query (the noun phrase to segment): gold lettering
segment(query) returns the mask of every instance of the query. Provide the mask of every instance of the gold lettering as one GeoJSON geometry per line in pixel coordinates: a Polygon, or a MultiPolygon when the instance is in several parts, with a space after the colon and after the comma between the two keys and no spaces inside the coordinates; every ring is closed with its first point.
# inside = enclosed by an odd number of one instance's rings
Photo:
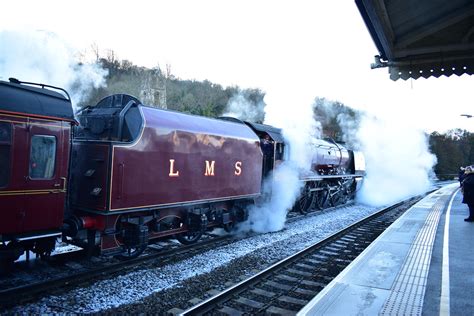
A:
{"type": "Polygon", "coordinates": [[[215,161],[210,162],[206,160],[206,163],[205,176],[214,176],[214,171],[215,161]]]}
{"type": "Polygon", "coordinates": [[[170,161],[170,168],[169,177],[179,177],[179,171],[174,171],[174,164],[175,160],[173,159],[168,160],[170,161]]]}
{"type": "Polygon", "coordinates": [[[238,176],[240,176],[242,171],[241,166],[242,166],[242,162],[241,161],[237,161],[235,164],[235,170],[234,174],[238,176]]]}

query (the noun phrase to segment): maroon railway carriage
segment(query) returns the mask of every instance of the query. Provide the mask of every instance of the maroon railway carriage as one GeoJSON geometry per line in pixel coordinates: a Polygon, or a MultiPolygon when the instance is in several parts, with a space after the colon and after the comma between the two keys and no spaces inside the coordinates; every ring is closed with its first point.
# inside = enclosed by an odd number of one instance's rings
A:
{"type": "Polygon", "coordinates": [[[74,231],[79,231],[73,241],[79,243],[86,238],[90,244],[99,245],[102,252],[128,249],[130,254],[136,254],[146,245],[149,239],[173,235],[185,243],[195,241],[208,227],[221,226],[228,228],[236,222],[246,219],[245,205],[260,195],[262,178],[262,153],[258,136],[245,124],[190,115],[143,106],[137,99],[127,95],[115,95],[103,99],[97,106],[83,110],[78,117],[80,124],[75,132],[72,149],[71,182],[71,209],[74,215],[66,221],[74,231]],[[81,235],[81,228],[87,228],[88,237],[81,235]]]}
{"type": "Polygon", "coordinates": [[[71,126],[75,123],[70,98],[63,89],[42,85],[29,85],[21,84],[12,78],[10,82],[0,81],[0,259],[5,257],[15,259],[25,250],[31,250],[40,255],[47,255],[54,247],[56,238],[61,235],[60,228],[63,222],[71,136],[71,126]]]}

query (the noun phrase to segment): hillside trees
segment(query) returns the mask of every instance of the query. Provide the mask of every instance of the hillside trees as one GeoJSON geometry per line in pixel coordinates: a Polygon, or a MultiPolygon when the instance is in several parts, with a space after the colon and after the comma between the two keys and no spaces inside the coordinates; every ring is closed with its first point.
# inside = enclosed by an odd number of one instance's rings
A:
{"type": "Polygon", "coordinates": [[[316,121],[320,121],[324,137],[329,137],[339,142],[352,140],[346,135],[358,127],[361,113],[349,107],[338,101],[331,101],[320,97],[316,97],[314,105],[314,114],[316,121]]]}
{"type": "Polygon", "coordinates": [[[437,176],[441,179],[451,179],[458,174],[459,167],[474,164],[474,134],[464,130],[456,129],[443,134],[434,131],[430,136],[429,142],[431,151],[437,156],[438,162],[434,169],[437,176]]]}
{"type": "Polygon", "coordinates": [[[159,94],[165,93],[164,85],[165,83],[165,78],[160,68],[156,67],[150,69],[143,67],[139,67],[127,60],[118,60],[113,52],[109,52],[106,58],[100,58],[98,63],[109,72],[106,78],[106,85],[100,89],[95,89],[84,104],[78,105],[81,107],[87,105],[95,105],[103,98],[109,95],[120,93],[129,94],[141,99],[143,103],[153,106],[166,107],[166,95],[163,96],[159,94]]]}
{"type": "MultiPolygon", "coordinates": [[[[437,157],[437,163],[433,169],[438,178],[443,179],[452,179],[458,175],[459,166],[474,165],[474,134],[465,130],[455,129],[444,133],[434,132],[428,135],[430,151],[437,157]]],[[[330,101],[324,98],[316,98],[314,111],[315,117],[321,124],[324,137],[330,137],[338,141],[345,140],[349,142],[347,145],[351,148],[351,138],[349,132],[357,130],[359,123],[361,113],[348,107],[337,101],[330,101]]]]}
{"type": "MultiPolygon", "coordinates": [[[[127,60],[119,60],[112,51],[108,52],[106,57],[100,57],[97,50],[96,55],[97,60],[108,72],[105,87],[94,90],[87,101],[78,106],[94,105],[103,98],[111,94],[124,93],[135,96],[147,105],[162,107],[192,114],[213,117],[217,117],[229,113],[228,103],[239,103],[242,99],[246,106],[241,109],[247,114],[255,110],[256,115],[243,117],[244,119],[259,123],[264,122],[265,93],[259,89],[242,89],[238,86],[226,87],[208,81],[182,80],[174,76],[171,72],[171,67],[167,64],[164,72],[158,66],[151,69],[137,66],[127,60]],[[228,102],[237,100],[239,102],[228,102]]],[[[463,130],[453,130],[444,134],[436,132],[429,135],[429,143],[431,152],[436,155],[438,162],[434,169],[439,178],[451,178],[457,174],[460,166],[474,164],[474,134],[463,130]]],[[[313,106],[315,120],[320,122],[323,133],[322,137],[329,137],[340,142],[344,140],[348,142],[347,146],[352,147],[351,133],[357,129],[362,114],[338,101],[333,101],[320,97],[316,97],[313,106]]]]}
{"type": "Polygon", "coordinates": [[[207,80],[202,81],[190,80],[182,80],[171,75],[171,67],[167,64],[165,72],[158,66],[151,69],[137,66],[127,60],[119,60],[113,52],[109,50],[107,57],[97,59],[102,67],[108,71],[105,87],[94,90],[86,102],[78,106],[94,105],[103,98],[111,94],[122,93],[133,95],[146,105],[170,109],[192,114],[213,117],[222,116],[230,98],[238,93],[243,93],[252,107],[256,105],[263,100],[264,92],[258,89],[242,89],[237,86],[224,88],[207,80]]]}

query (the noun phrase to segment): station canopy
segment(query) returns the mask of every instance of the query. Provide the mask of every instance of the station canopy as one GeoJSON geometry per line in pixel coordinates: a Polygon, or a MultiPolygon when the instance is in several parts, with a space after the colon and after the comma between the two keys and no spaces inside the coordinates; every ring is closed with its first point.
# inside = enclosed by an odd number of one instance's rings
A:
{"type": "Polygon", "coordinates": [[[391,80],[425,77],[423,78],[466,74],[472,75],[474,71],[474,0],[356,0],[355,1],[379,52],[375,57],[375,62],[370,66],[373,68],[388,67],[391,80]]]}

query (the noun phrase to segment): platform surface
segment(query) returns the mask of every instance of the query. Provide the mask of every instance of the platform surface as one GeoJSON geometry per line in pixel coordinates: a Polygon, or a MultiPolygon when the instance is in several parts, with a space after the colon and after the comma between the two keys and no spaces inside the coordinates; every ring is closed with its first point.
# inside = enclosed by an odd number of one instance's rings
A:
{"type": "Polygon", "coordinates": [[[474,315],[474,223],[463,221],[468,215],[467,205],[461,203],[462,196],[457,183],[446,186],[427,196],[408,210],[382,234],[357,258],[344,270],[322,291],[300,311],[297,315],[474,315]]]}

